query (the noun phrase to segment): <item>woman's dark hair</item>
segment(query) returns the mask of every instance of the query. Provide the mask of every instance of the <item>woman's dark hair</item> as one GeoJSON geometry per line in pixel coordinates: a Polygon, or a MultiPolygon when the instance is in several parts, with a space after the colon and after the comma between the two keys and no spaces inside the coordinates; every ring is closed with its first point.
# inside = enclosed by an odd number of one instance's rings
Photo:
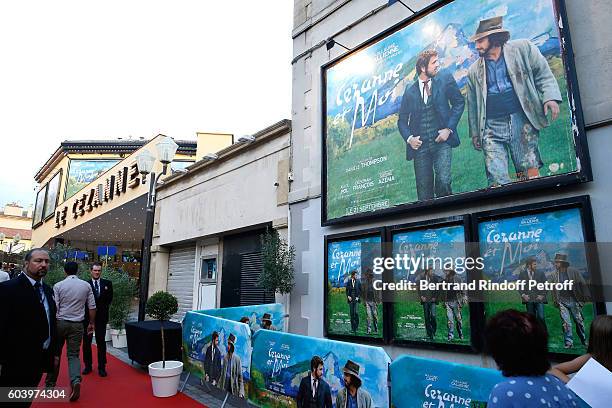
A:
{"type": "Polygon", "coordinates": [[[504,376],[540,376],[545,374],[551,366],[547,358],[548,350],[548,334],[544,325],[534,316],[528,313],[511,310],[506,310],[498,313],[489,320],[485,329],[485,343],[487,353],[492,356],[504,376]]]}
{"type": "Polygon", "coordinates": [[[590,327],[588,353],[590,353],[594,359],[610,371],[612,371],[612,316],[608,315],[600,315],[593,320],[590,327]]]}
{"type": "Polygon", "coordinates": [[[501,32],[499,33],[494,33],[489,35],[488,38],[491,46],[498,46],[502,47],[508,42],[510,38],[510,34],[506,32],[501,32]]]}
{"type": "Polygon", "coordinates": [[[312,371],[316,370],[319,366],[320,365],[324,365],[322,358],[316,355],[312,357],[310,365],[312,371]]]}

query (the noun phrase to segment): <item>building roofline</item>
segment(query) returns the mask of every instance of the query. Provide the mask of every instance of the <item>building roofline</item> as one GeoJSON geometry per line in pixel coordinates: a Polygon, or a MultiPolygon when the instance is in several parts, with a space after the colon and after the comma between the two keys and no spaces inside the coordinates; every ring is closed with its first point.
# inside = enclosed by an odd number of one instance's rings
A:
{"type": "MultiPolygon", "coordinates": [[[[50,169],[54,168],[61,158],[68,154],[104,153],[107,154],[130,154],[142,147],[152,139],[146,140],[119,140],[68,140],[61,142],[58,148],[37,172],[34,177],[36,181],[40,183],[48,173],[50,169]]],[[[197,148],[197,141],[175,140],[179,147],[176,153],[191,155],[195,155],[197,148]]]]}
{"type": "Polygon", "coordinates": [[[219,158],[211,160],[204,158],[187,167],[187,172],[180,173],[176,173],[164,179],[164,183],[158,187],[158,190],[163,189],[178,180],[194,175],[200,170],[223,160],[228,159],[249,149],[263,141],[272,138],[291,132],[291,119],[284,119],[272,125],[253,134],[255,140],[250,143],[235,143],[215,153],[219,158]]]}

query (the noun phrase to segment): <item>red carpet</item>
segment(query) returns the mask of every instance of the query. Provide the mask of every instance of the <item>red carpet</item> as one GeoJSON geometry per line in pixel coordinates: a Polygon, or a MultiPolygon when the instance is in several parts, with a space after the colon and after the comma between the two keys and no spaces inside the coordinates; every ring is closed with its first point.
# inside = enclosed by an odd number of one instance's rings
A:
{"type": "MultiPolygon", "coordinates": [[[[78,401],[70,403],[35,403],[31,407],[48,408],[59,406],[88,407],[107,407],[118,408],[130,405],[134,407],[202,407],[203,405],[181,393],[169,398],[157,398],[153,396],[150,380],[147,372],[124,363],[107,352],[107,377],[103,378],[97,374],[95,345],[92,351],[94,358],[94,371],[90,374],[82,377],[80,397],[78,401]]],[[[68,365],[64,347],[57,387],[71,387],[68,375],[68,365]]],[[[40,385],[44,386],[44,375],[40,385]]]]}

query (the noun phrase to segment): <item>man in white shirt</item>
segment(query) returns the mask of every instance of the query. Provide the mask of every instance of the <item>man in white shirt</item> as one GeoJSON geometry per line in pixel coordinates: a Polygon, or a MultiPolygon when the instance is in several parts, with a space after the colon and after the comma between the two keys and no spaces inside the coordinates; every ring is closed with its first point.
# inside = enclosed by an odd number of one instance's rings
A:
{"type": "Polygon", "coordinates": [[[6,281],[10,279],[10,275],[6,272],[4,270],[0,270],[0,283],[6,281]]]}
{"type": "Polygon", "coordinates": [[[57,322],[58,342],[56,350],[55,370],[47,375],[46,382],[46,387],[54,387],[59,373],[59,363],[64,341],[67,345],[67,354],[72,392],[70,398],[71,402],[77,400],[80,395],[81,371],[79,354],[83,335],[83,309],[88,308],[89,322],[87,333],[93,333],[96,310],[95,298],[90,285],[77,277],[78,267],[77,262],[68,262],[63,266],[67,277],[54,285],[54,292],[57,308],[57,322]]]}

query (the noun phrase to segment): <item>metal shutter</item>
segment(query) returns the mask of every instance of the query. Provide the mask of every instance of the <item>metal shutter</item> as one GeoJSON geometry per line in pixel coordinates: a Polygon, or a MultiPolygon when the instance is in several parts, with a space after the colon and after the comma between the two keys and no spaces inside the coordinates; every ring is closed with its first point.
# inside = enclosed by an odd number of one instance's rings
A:
{"type": "Polygon", "coordinates": [[[195,268],[195,262],[196,250],[195,245],[190,247],[173,248],[170,253],[169,259],[168,292],[177,297],[179,308],[178,312],[172,316],[172,320],[181,321],[186,312],[192,310],[193,300],[193,287],[195,268]]]}
{"type": "Polygon", "coordinates": [[[253,253],[241,254],[241,259],[240,272],[241,276],[240,295],[240,306],[272,303],[275,301],[274,295],[269,293],[261,288],[257,287],[257,282],[263,269],[262,252],[251,252],[253,253]]]}

